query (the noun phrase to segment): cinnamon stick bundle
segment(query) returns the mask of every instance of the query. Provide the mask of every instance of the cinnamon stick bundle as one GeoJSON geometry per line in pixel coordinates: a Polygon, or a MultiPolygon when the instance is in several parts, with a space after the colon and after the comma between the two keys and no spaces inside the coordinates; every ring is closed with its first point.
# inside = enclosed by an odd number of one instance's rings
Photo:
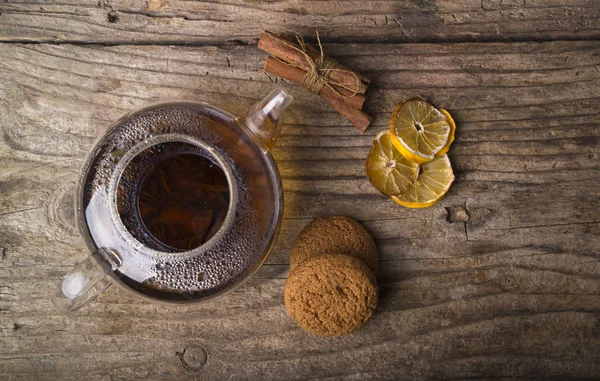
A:
{"type": "MultiPolygon", "coordinates": [[[[327,87],[323,87],[319,95],[331,106],[345,118],[350,121],[363,133],[373,119],[364,112],[360,110],[364,101],[364,96],[357,96],[346,98],[340,96],[327,87]]],[[[301,69],[289,66],[282,62],[272,57],[267,57],[265,64],[264,70],[269,73],[273,74],[297,84],[301,85],[306,72],[301,69]]]]}
{"type": "Polygon", "coordinates": [[[364,94],[370,81],[364,76],[349,69],[325,56],[320,49],[305,43],[301,36],[297,35],[297,43],[267,31],[263,31],[258,43],[259,48],[273,55],[266,58],[264,71],[303,86],[318,95],[363,133],[371,122],[372,118],[362,110],[366,98],[364,94]]]}

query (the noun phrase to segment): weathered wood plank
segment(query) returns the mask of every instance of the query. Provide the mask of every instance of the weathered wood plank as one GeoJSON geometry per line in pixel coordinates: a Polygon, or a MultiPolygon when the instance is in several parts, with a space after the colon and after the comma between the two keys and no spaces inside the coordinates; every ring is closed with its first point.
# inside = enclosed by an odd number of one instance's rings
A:
{"type": "Polygon", "coordinates": [[[600,374],[600,181],[600,126],[596,117],[600,99],[600,42],[585,42],[385,45],[326,45],[327,50],[346,64],[369,75],[374,81],[367,108],[376,117],[372,127],[362,136],[316,97],[289,86],[296,99],[275,152],[283,178],[286,201],[285,223],[276,250],[255,277],[227,297],[196,306],[165,306],[146,303],[115,287],[72,318],[56,313],[48,294],[65,272],[85,255],[72,212],[73,191],[81,161],[98,133],[125,112],[153,101],[178,98],[205,100],[239,113],[270,90],[274,81],[261,72],[263,55],[251,46],[216,47],[25,45],[0,43],[0,357],[0,379],[91,380],[270,379],[443,379],[458,378],[592,379],[600,374]],[[373,234],[381,251],[380,306],[372,321],[355,335],[332,340],[307,336],[287,317],[281,296],[288,269],[289,248],[301,228],[315,216],[328,213],[347,214],[363,222],[373,234]],[[407,210],[378,195],[363,177],[363,164],[373,135],[385,127],[395,102],[420,93],[455,114],[460,129],[450,153],[458,179],[440,204],[426,210],[407,210]],[[191,344],[204,346],[209,360],[197,374],[182,366],[183,350],[191,344]],[[453,210],[468,209],[469,221],[448,222],[453,210]]]}
{"type": "Polygon", "coordinates": [[[56,2],[41,0],[30,0],[18,2],[0,3],[0,41],[33,41],[56,42],[62,41],[140,43],[199,43],[254,42],[262,29],[282,30],[293,29],[307,35],[313,35],[316,27],[325,41],[352,41],[356,42],[379,41],[408,42],[423,41],[498,41],[532,39],[538,40],[559,39],[587,39],[600,37],[600,10],[596,0],[542,0],[536,1],[514,0],[489,0],[315,1],[299,0],[277,1],[247,1],[235,0],[223,1],[147,0],[63,0],[56,2]]]}

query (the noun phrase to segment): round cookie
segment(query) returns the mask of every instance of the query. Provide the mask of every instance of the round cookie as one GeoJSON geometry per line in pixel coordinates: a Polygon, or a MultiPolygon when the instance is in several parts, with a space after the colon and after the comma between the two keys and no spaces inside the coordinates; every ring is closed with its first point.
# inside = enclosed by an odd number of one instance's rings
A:
{"type": "Polygon", "coordinates": [[[310,258],[323,253],[334,253],[345,254],[359,258],[367,265],[374,274],[377,274],[378,262],[378,255],[376,246],[372,238],[366,229],[358,222],[348,217],[342,216],[328,216],[317,218],[306,226],[304,228],[295,240],[291,250],[290,259],[290,269],[292,270],[298,265],[304,262],[310,258]]]}
{"type": "Polygon", "coordinates": [[[374,275],[362,261],[354,257],[341,254],[323,254],[312,258],[296,267],[290,274],[286,283],[284,291],[284,299],[286,307],[293,320],[302,328],[312,334],[324,336],[338,336],[351,333],[362,327],[371,316],[377,305],[378,293],[374,275]]]}

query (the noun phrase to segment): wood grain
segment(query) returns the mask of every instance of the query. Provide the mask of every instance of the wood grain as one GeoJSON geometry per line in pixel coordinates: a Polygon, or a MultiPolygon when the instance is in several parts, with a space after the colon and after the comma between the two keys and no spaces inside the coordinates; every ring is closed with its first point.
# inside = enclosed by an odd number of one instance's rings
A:
{"type": "Polygon", "coordinates": [[[598,39],[600,35],[600,9],[596,0],[484,0],[310,1],[303,0],[265,1],[222,0],[218,1],[155,0],[63,0],[50,2],[45,0],[0,2],[0,41],[139,43],[164,43],[211,44],[255,42],[262,29],[278,32],[293,29],[307,36],[313,36],[316,27],[324,41],[373,42],[410,42],[511,41],[559,39],[598,39]]]}
{"type": "MultiPolygon", "coordinates": [[[[185,380],[329,379],[334,380],[394,379],[596,379],[600,373],[600,128],[597,111],[600,104],[600,42],[594,41],[537,43],[387,44],[326,45],[327,52],[374,80],[366,107],[376,120],[363,136],[317,97],[285,83],[296,99],[274,153],[283,178],[286,202],[285,221],[275,252],[252,280],[224,298],[195,306],[168,306],[146,303],[115,287],[72,317],[61,316],[50,303],[49,293],[68,269],[86,256],[74,219],[72,204],[74,185],[84,156],[98,134],[123,113],[154,101],[176,98],[204,100],[239,113],[269,91],[277,80],[262,73],[264,55],[252,46],[186,47],[126,45],[109,47],[35,44],[0,44],[0,379],[5,380],[185,380]],[[374,236],[381,251],[380,276],[381,303],[373,319],[355,335],[327,339],[308,336],[289,319],[283,305],[282,290],[288,271],[289,249],[296,235],[313,217],[331,213],[349,215],[364,223],[374,236]],[[451,112],[458,124],[457,138],[449,153],[458,178],[449,193],[437,206],[423,210],[407,210],[378,195],[363,176],[363,164],[373,136],[385,127],[395,103],[418,93],[451,112]],[[203,346],[209,356],[205,366],[194,364],[191,345],[203,346]]],[[[248,3],[254,8],[285,6],[248,3]]]]}

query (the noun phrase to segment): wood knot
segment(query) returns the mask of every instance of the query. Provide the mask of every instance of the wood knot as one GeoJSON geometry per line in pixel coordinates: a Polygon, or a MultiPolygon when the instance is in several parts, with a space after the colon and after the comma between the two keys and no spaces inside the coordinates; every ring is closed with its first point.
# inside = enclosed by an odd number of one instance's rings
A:
{"type": "Polygon", "coordinates": [[[65,180],[63,183],[66,185],[55,190],[49,195],[46,202],[48,213],[48,222],[53,226],[71,236],[77,236],[78,234],[77,224],[75,212],[73,207],[74,191],[76,186],[74,182],[65,180]]]}
{"type": "Polygon", "coordinates": [[[491,214],[492,214],[492,210],[485,208],[471,208],[467,210],[469,215],[469,219],[472,221],[482,221],[482,222],[486,221],[491,214]]]}
{"type": "Polygon", "coordinates": [[[206,350],[200,345],[196,344],[191,344],[185,348],[182,352],[176,352],[176,356],[180,359],[182,365],[186,371],[193,373],[199,372],[206,364],[208,359],[208,355],[206,350]]]}
{"type": "Polygon", "coordinates": [[[451,223],[460,222],[465,223],[470,222],[481,221],[485,221],[492,212],[490,209],[484,208],[468,208],[461,206],[457,206],[453,207],[447,207],[447,221],[451,223]]]}
{"type": "Polygon", "coordinates": [[[447,221],[451,223],[461,222],[465,222],[469,221],[470,218],[469,211],[465,208],[461,206],[455,206],[457,207],[452,207],[446,208],[448,214],[447,217],[447,221]]]}
{"type": "Polygon", "coordinates": [[[118,13],[116,11],[112,10],[110,11],[109,11],[107,16],[109,24],[110,23],[116,23],[119,19],[118,13]]]}
{"type": "Polygon", "coordinates": [[[506,276],[505,278],[501,279],[500,286],[501,284],[502,289],[508,291],[512,291],[518,288],[518,280],[516,277],[510,276],[506,276]]]}

